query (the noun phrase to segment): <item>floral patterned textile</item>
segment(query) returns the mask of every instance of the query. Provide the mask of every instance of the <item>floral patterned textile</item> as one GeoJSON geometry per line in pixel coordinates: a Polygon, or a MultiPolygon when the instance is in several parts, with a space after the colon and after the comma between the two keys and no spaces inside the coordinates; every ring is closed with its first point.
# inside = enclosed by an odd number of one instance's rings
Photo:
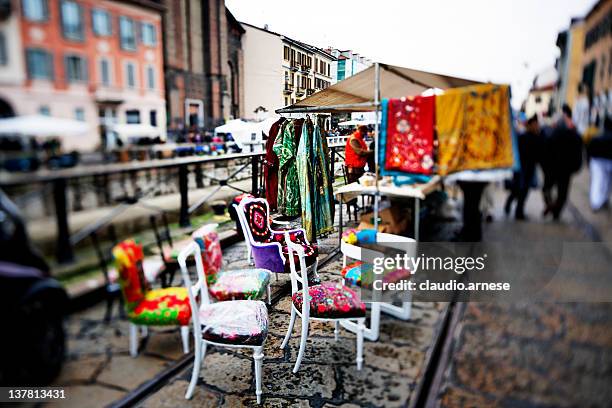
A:
{"type": "Polygon", "coordinates": [[[219,343],[238,345],[252,345],[259,346],[263,345],[268,333],[268,318],[267,309],[264,303],[260,301],[248,300],[235,300],[237,301],[223,302],[203,305],[199,313],[200,322],[204,329],[203,338],[207,340],[219,343]]]}
{"type": "Polygon", "coordinates": [[[502,168],[511,168],[514,163],[508,86],[487,84],[447,90],[441,95],[436,97],[436,124],[439,144],[438,165],[438,174],[443,175],[462,170],[472,170],[502,168]]]}
{"type": "Polygon", "coordinates": [[[142,266],[144,255],[141,245],[130,239],[120,243],[113,248],[113,254],[119,274],[119,281],[126,304],[128,319],[135,324],[148,325],[186,325],[190,323],[191,311],[186,288],[179,287],[151,290],[148,286],[145,279],[142,266]]]}
{"type": "Polygon", "coordinates": [[[144,300],[139,303],[133,311],[128,312],[128,319],[133,323],[140,325],[180,325],[184,326],[189,324],[191,316],[191,311],[188,296],[187,289],[180,287],[171,287],[173,288],[156,289],[147,292],[144,300]]]}
{"type": "Polygon", "coordinates": [[[216,280],[213,284],[209,286],[209,292],[217,301],[253,299],[259,299],[263,297],[266,292],[266,289],[270,281],[270,272],[265,269],[246,269],[244,270],[237,270],[222,272],[216,275],[216,280]]]}
{"type": "MultiPolygon", "coordinates": [[[[354,291],[345,286],[327,282],[319,285],[312,286],[308,288],[310,301],[310,316],[321,318],[356,318],[365,316],[365,305],[354,291]]],[[[293,304],[298,310],[302,310],[303,299],[302,290],[293,294],[292,298],[293,304]]]]}
{"type": "Polygon", "coordinates": [[[198,243],[202,252],[202,260],[207,282],[209,286],[215,283],[217,279],[217,275],[220,271],[222,266],[222,251],[219,237],[213,226],[205,225],[192,233],[193,240],[198,243]]]}
{"type": "Polygon", "coordinates": [[[435,96],[420,96],[388,100],[385,166],[385,170],[395,170],[412,173],[432,174],[434,165],[434,131],[435,109],[435,96]]]}
{"type": "Polygon", "coordinates": [[[296,155],[298,143],[296,135],[296,127],[293,120],[283,124],[282,132],[277,137],[274,144],[273,149],[277,156],[279,161],[278,188],[278,194],[277,203],[279,212],[287,216],[295,216],[300,214],[300,198],[298,176],[296,165],[296,155]]]}

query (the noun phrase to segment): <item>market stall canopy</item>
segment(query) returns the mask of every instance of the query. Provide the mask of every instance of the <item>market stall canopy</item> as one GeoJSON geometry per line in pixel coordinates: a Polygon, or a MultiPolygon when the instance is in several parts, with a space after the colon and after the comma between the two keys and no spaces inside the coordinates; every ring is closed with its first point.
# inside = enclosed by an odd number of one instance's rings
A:
{"type": "Polygon", "coordinates": [[[44,115],[25,115],[3,119],[0,119],[0,135],[15,135],[31,137],[50,138],[58,138],[70,136],[80,136],[89,132],[90,126],[84,122],[71,119],[52,117],[44,115]]]}
{"type": "Polygon", "coordinates": [[[130,139],[151,138],[156,138],[158,137],[163,138],[160,129],[156,127],[150,125],[140,124],[116,124],[110,126],[109,129],[110,130],[117,133],[118,137],[125,141],[130,139]]]}
{"type": "MultiPolygon", "coordinates": [[[[287,107],[278,110],[277,113],[305,112],[309,111],[316,112],[354,112],[375,110],[374,98],[375,78],[375,65],[374,65],[356,74],[287,107]]],[[[481,83],[476,81],[379,63],[380,69],[380,98],[398,98],[413,95],[418,95],[431,88],[446,89],[473,85],[481,83]]]]}

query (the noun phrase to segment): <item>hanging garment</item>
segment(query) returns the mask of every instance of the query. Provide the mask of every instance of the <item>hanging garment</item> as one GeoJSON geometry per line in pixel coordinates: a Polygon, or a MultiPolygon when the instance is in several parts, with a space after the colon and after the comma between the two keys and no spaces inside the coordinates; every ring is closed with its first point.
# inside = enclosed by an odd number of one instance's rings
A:
{"type": "Polygon", "coordinates": [[[277,156],[279,161],[278,184],[278,196],[277,203],[278,211],[284,215],[289,216],[295,216],[300,214],[300,203],[298,178],[296,166],[296,155],[297,147],[295,135],[295,127],[294,120],[286,123],[283,127],[282,135],[277,136],[273,149],[277,156]]]}
{"type": "Polygon", "coordinates": [[[307,240],[315,240],[316,236],[328,233],[333,230],[332,205],[332,197],[330,191],[330,183],[329,164],[327,158],[327,147],[321,131],[321,124],[308,121],[303,125],[300,141],[297,152],[297,167],[300,189],[302,224],[306,232],[307,240]]]}
{"type": "Polygon", "coordinates": [[[385,165],[385,170],[396,170],[409,173],[432,174],[434,162],[434,135],[435,113],[435,96],[420,96],[389,100],[387,108],[387,123],[385,165]]]}
{"type": "Polygon", "coordinates": [[[265,195],[271,211],[275,211],[277,207],[278,179],[278,158],[273,149],[274,143],[281,130],[281,126],[285,120],[281,118],[271,126],[266,143],[266,153],[263,162],[265,189],[265,195]]]}
{"type": "Polygon", "coordinates": [[[438,139],[438,174],[443,175],[462,170],[472,170],[502,168],[510,168],[514,165],[513,147],[509,101],[509,86],[487,84],[447,90],[444,94],[436,96],[436,123],[438,139]]]}

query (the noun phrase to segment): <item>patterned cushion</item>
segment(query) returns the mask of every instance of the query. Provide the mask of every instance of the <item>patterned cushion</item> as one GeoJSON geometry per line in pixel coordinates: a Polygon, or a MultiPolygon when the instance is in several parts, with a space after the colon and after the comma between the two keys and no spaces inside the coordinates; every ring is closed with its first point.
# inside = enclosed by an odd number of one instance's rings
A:
{"type": "MultiPolygon", "coordinates": [[[[345,286],[327,282],[320,285],[313,286],[308,288],[310,299],[310,316],[322,318],[351,318],[364,317],[366,308],[364,303],[362,302],[357,293],[345,286]]],[[[302,309],[303,298],[302,291],[295,293],[292,297],[293,304],[298,310],[302,309]]]]}
{"type": "Polygon", "coordinates": [[[219,343],[239,345],[254,345],[258,346],[263,345],[268,331],[268,318],[267,309],[264,303],[260,301],[250,300],[237,300],[203,305],[199,313],[199,318],[204,330],[203,335],[204,339],[219,343]]]}
{"type": "Polygon", "coordinates": [[[128,319],[135,324],[144,325],[188,325],[191,317],[191,311],[188,296],[187,289],[180,287],[151,290],[147,292],[144,298],[132,311],[128,312],[128,319]]]}
{"type": "Polygon", "coordinates": [[[244,209],[247,221],[253,238],[256,242],[263,243],[271,242],[272,234],[268,222],[268,216],[266,204],[256,201],[245,203],[244,209]]]}
{"type": "Polygon", "coordinates": [[[131,238],[116,245],[112,251],[113,255],[119,275],[119,281],[125,301],[127,310],[131,311],[145,298],[145,294],[148,288],[148,284],[145,277],[142,265],[144,257],[142,246],[131,238]]]}
{"type": "Polygon", "coordinates": [[[212,225],[206,225],[200,228],[192,234],[192,238],[198,243],[202,252],[202,257],[204,270],[207,280],[207,284],[210,285],[214,284],[217,279],[217,274],[221,271],[222,263],[222,252],[219,235],[215,230],[216,224],[212,225]]]}
{"type": "Polygon", "coordinates": [[[222,272],[217,275],[216,282],[209,286],[209,292],[217,301],[252,299],[259,299],[263,297],[270,280],[270,271],[263,269],[247,269],[243,270],[237,270],[222,272]]]}
{"type": "MultiPolygon", "coordinates": [[[[367,282],[364,286],[362,283],[362,275],[364,271],[367,274],[372,271],[372,265],[371,265],[360,261],[353,263],[346,266],[342,269],[341,274],[347,284],[353,286],[357,286],[372,287],[371,282],[367,282]]],[[[385,283],[395,283],[404,280],[410,279],[411,275],[410,270],[401,268],[399,269],[390,269],[384,271],[382,281],[385,283]]],[[[372,279],[376,278],[373,273],[368,276],[372,279]]]]}

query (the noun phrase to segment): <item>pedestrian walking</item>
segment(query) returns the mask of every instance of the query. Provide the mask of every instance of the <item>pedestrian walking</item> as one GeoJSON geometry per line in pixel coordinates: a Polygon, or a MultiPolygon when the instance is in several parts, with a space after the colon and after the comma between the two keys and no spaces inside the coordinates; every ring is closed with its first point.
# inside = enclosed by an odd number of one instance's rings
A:
{"type": "Polygon", "coordinates": [[[530,188],[537,186],[535,169],[541,150],[542,139],[537,116],[535,115],[526,122],[526,131],[519,135],[518,140],[518,144],[520,163],[520,170],[515,172],[511,185],[510,192],[505,204],[504,208],[506,215],[510,214],[513,203],[516,199],[515,219],[522,220],[526,219],[524,208],[525,204],[530,188]]]}
{"type": "Polygon", "coordinates": [[[590,203],[591,207],[595,212],[608,207],[610,194],[612,190],[612,117],[606,116],[604,123],[604,130],[601,135],[592,139],[587,148],[587,151],[590,159],[589,163],[591,180],[590,183],[590,203]]]}
{"type": "Polygon", "coordinates": [[[572,120],[572,110],[568,105],[564,105],[562,110],[563,114],[553,130],[544,147],[542,160],[545,165],[547,172],[543,189],[546,207],[544,211],[544,216],[552,214],[554,220],[559,220],[567,199],[572,175],[579,170],[582,164],[582,141],[572,120]],[[554,197],[553,190],[555,191],[554,197]]]}

